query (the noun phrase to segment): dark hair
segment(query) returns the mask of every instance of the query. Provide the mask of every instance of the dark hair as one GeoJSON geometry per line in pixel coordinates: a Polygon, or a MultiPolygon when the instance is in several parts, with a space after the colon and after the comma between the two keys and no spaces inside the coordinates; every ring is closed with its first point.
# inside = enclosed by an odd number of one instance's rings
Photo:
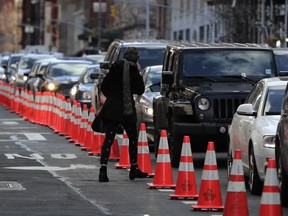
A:
{"type": "Polygon", "coordinates": [[[127,47],[129,48],[125,48],[127,49],[125,50],[123,58],[124,58],[129,61],[136,62],[137,62],[137,61],[139,58],[138,52],[136,48],[134,47],[127,47]]]}

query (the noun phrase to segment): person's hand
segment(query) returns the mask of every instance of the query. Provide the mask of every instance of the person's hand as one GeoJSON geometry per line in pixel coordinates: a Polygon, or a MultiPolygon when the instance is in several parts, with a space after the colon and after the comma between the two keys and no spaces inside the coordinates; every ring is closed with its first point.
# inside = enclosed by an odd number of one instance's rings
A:
{"type": "Polygon", "coordinates": [[[136,66],[137,64],[137,68],[140,72],[141,69],[141,66],[137,61],[136,66]]]}

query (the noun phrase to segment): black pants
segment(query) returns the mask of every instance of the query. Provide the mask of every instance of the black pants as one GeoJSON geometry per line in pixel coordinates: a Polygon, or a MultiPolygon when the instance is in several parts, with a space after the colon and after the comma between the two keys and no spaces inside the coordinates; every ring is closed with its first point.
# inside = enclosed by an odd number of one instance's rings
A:
{"type": "MultiPolygon", "coordinates": [[[[119,125],[119,123],[113,122],[105,122],[105,125],[106,129],[104,142],[101,151],[101,155],[100,164],[105,164],[107,165],[109,158],[111,147],[115,138],[116,133],[119,125]]],[[[136,164],[137,162],[137,148],[138,138],[137,127],[136,123],[127,123],[123,122],[122,125],[129,139],[129,149],[130,163],[132,164],[136,164]]]]}

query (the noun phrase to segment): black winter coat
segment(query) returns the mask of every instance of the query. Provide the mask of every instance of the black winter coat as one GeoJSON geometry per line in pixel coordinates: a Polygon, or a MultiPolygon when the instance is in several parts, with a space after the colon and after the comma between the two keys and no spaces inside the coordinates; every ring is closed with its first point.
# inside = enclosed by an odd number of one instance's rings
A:
{"type": "Polygon", "coordinates": [[[123,115],[123,72],[124,60],[118,60],[112,64],[110,70],[104,78],[101,87],[101,92],[105,95],[106,99],[105,103],[102,109],[103,113],[103,117],[104,121],[113,121],[119,123],[126,122],[137,123],[137,118],[135,106],[135,102],[133,98],[133,94],[143,95],[145,89],[144,85],[143,78],[140,74],[135,63],[130,64],[130,83],[133,114],[126,116],[123,115]]]}

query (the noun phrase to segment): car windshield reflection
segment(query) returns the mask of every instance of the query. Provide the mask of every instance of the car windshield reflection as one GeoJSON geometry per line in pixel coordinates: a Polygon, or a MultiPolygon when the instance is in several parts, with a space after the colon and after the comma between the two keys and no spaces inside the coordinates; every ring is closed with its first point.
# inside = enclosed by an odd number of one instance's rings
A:
{"type": "Polygon", "coordinates": [[[60,63],[52,66],[49,71],[48,74],[50,77],[69,76],[80,76],[82,73],[84,69],[87,65],[87,64],[80,63],[76,64],[77,63],[71,64],[60,63]]]}

